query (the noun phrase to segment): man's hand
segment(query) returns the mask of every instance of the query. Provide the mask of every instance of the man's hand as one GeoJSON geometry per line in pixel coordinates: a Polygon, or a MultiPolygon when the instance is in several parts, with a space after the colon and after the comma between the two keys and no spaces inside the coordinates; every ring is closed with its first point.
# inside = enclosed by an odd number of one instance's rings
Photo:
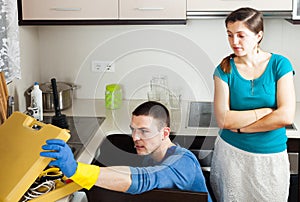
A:
{"type": "Polygon", "coordinates": [[[41,152],[40,155],[44,157],[54,158],[54,160],[50,162],[49,166],[54,166],[59,167],[66,177],[71,179],[78,184],[84,188],[89,189],[95,184],[98,178],[100,171],[100,167],[93,165],[85,164],[81,163],[77,163],[75,159],[71,149],[64,141],[57,139],[51,139],[46,141],[46,145],[43,145],[41,149],[48,150],[48,151],[41,152]]]}
{"type": "Polygon", "coordinates": [[[57,139],[51,139],[46,141],[46,145],[42,145],[42,149],[50,151],[46,151],[42,152],[39,154],[44,157],[54,158],[56,160],[51,161],[49,165],[50,166],[54,166],[59,167],[64,174],[65,176],[69,178],[75,174],[77,167],[77,163],[75,159],[71,149],[63,140],[57,139]]]}

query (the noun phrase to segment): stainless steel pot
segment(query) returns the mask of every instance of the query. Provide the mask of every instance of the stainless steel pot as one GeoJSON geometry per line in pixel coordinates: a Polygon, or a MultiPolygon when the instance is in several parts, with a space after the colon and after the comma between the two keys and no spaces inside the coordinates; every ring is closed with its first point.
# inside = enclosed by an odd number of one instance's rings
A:
{"type": "MultiPolygon", "coordinates": [[[[57,82],[58,99],[59,101],[60,109],[63,110],[71,107],[72,106],[73,92],[78,87],[76,85],[64,82],[57,82]]],[[[43,106],[43,111],[46,112],[51,112],[55,111],[54,108],[54,103],[52,87],[51,82],[48,82],[40,84],[40,89],[42,90],[43,106]]],[[[31,87],[27,89],[25,94],[27,107],[30,106],[30,94],[33,88],[33,86],[31,86],[31,87]]]]}

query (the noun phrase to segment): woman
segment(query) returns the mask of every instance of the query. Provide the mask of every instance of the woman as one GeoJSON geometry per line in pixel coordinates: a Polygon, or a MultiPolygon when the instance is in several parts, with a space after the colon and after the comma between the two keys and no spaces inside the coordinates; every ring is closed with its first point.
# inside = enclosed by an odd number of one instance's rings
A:
{"type": "Polygon", "coordinates": [[[216,141],[211,171],[211,184],[218,201],[239,201],[280,202],[287,201],[289,186],[289,164],[286,143],[287,139],[285,126],[293,123],[295,111],[295,96],[293,80],[294,71],[288,59],[280,55],[267,52],[261,49],[259,45],[263,37],[263,24],[262,13],[252,8],[241,8],[232,12],[225,20],[229,44],[233,51],[231,55],[223,59],[214,71],[214,83],[215,87],[214,98],[214,105],[215,115],[220,128],[219,135],[216,141]]]}

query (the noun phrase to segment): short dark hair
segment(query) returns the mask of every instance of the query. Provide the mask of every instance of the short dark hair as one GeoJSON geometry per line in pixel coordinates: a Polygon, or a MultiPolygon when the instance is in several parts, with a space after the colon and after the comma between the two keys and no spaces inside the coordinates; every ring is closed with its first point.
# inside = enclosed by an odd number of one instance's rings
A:
{"type": "Polygon", "coordinates": [[[146,116],[150,116],[157,120],[161,123],[161,128],[164,127],[170,127],[170,117],[168,109],[162,104],[158,102],[152,101],[148,101],[144,103],[143,103],[136,108],[132,113],[132,115],[137,116],[144,115],[146,116]]]}

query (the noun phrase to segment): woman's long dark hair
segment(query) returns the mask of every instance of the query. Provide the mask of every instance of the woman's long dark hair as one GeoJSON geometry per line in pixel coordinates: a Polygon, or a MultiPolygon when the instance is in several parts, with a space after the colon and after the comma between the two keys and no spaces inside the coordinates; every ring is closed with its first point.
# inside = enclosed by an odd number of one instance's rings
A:
{"type": "MultiPolygon", "coordinates": [[[[248,29],[256,34],[257,34],[264,29],[263,24],[263,16],[261,12],[252,8],[247,7],[243,7],[236,10],[230,13],[227,17],[225,21],[226,28],[228,24],[229,23],[233,23],[237,21],[239,21],[243,22],[248,29]]],[[[221,68],[225,73],[229,73],[231,72],[230,59],[236,56],[233,53],[223,59],[220,64],[221,68]]],[[[262,39],[258,42],[258,44],[260,43],[262,39]]]]}

